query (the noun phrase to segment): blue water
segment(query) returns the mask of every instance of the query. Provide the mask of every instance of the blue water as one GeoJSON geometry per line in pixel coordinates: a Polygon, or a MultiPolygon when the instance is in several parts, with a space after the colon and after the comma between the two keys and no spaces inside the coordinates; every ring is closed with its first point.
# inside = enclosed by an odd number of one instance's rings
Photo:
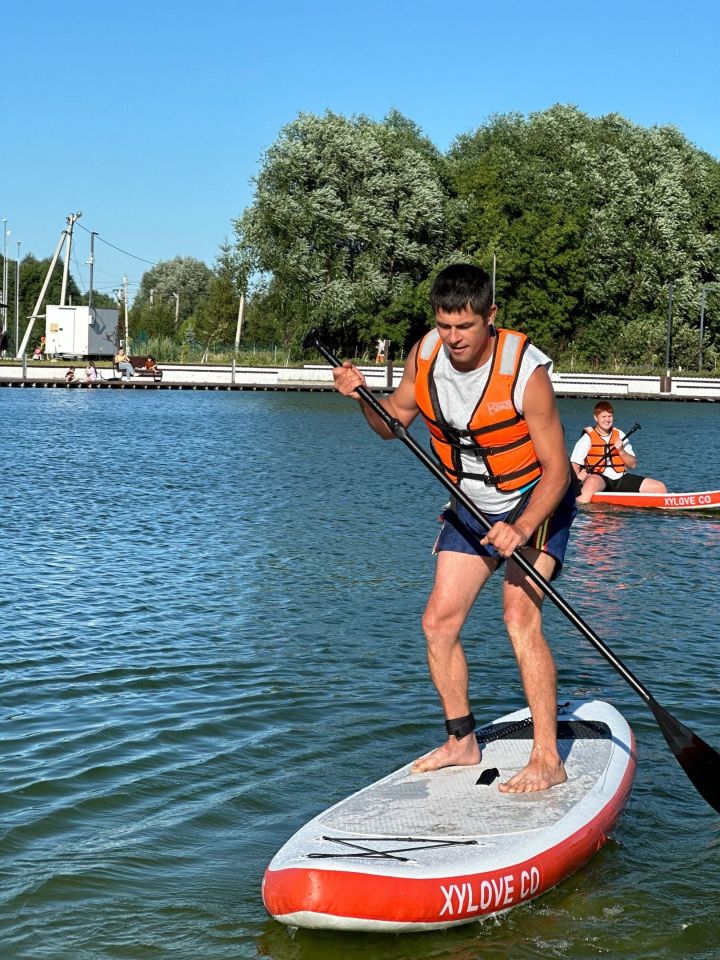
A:
{"type": "MultiPolygon", "coordinates": [[[[440,742],[443,721],[427,674],[419,619],[434,567],[430,553],[445,492],[403,446],[374,438],[352,403],[327,394],[3,390],[0,399],[3,460],[0,635],[0,925],[1,959],[270,958],[284,960],[535,958],[717,958],[720,935],[719,818],[694,791],[640,699],[558,612],[548,606],[547,631],[557,655],[561,697],[595,695],[616,703],[636,730],[640,764],[633,797],[610,842],[588,866],[546,896],[499,919],[442,933],[379,937],[290,931],[265,915],[259,889],[266,863],[292,832],[323,808],[440,742]]],[[[720,750],[718,569],[720,517],[592,510],[578,518],[560,590],[667,709],[720,750]]],[[[672,490],[720,488],[717,408],[710,404],[618,402],[620,426],[643,425],[633,438],[641,472],[664,478],[672,490]]],[[[475,712],[485,721],[522,704],[515,666],[501,627],[499,582],[480,600],[466,631],[475,712]]],[[[587,401],[560,401],[569,446],[589,417],[587,401]]]]}

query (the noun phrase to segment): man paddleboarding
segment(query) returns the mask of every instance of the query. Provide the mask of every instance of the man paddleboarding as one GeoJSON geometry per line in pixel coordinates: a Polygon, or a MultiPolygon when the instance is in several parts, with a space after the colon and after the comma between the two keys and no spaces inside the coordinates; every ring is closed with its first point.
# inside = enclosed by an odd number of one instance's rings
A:
{"type": "MultiPolygon", "coordinates": [[[[460,503],[451,502],[442,514],[443,525],[435,546],[437,561],[434,583],[423,617],[429,670],[444,710],[448,741],[414,763],[416,772],[480,763],[480,749],[474,733],[476,723],[470,707],[468,667],[460,632],[480,591],[496,569],[504,564],[503,617],[516,656],[533,723],[534,738],[528,765],[498,787],[503,792],[518,793],[542,791],[567,780],[556,744],[556,667],[542,628],[542,593],[512,560],[505,562],[518,547],[547,581],[559,575],[576,509],[564,436],[549,375],[553,362],[517,331],[496,329],[491,279],[484,270],[469,264],[455,264],[440,271],[430,291],[436,326],[411,348],[398,389],[381,403],[390,415],[407,427],[421,414],[430,432],[433,449],[447,476],[461,487],[493,524],[487,533],[460,503]]],[[[333,371],[337,391],[358,401],[370,426],[384,439],[395,435],[356,391],[367,383],[357,367],[348,361],[333,371]]]]}

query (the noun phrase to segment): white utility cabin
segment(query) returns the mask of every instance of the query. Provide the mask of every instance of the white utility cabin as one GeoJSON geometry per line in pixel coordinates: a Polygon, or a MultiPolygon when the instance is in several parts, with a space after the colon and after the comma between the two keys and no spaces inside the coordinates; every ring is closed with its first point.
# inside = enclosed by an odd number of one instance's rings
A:
{"type": "Polygon", "coordinates": [[[99,308],[84,306],[70,306],[48,305],[46,309],[45,353],[50,356],[85,357],[113,357],[115,353],[116,335],[118,323],[118,310],[111,308],[99,308]]]}

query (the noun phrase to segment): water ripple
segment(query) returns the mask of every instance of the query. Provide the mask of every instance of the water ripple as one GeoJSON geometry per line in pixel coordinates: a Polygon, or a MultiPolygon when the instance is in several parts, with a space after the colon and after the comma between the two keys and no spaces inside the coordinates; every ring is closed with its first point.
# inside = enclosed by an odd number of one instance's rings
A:
{"type": "MultiPolygon", "coordinates": [[[[375,938],[289,932],[266,917],[258,894],[264,866],[290,833],[316,812],[439,742],[444,728],[426,668],[419,616],[434,569],[430,552],[445,491],[397,444],[384,444],[366,430],[353,404],[323,395],[5,390],[0,430],[6,462],[3,508],[0,691],[3,778],[0,790],[0,917],[3,927],[3,960],[16,958],[271,957],[277,960],[545,957],[705,958],[718,938],[717,825],[668,751],[651,715],[623,681],[556,610],[547,612],[548,635],[558,656],[561,696],[605,696],[623,709],[636,731],[641,762],[633,798],[613,840],[583,871],[541,900],[496,921],[438,935],[375,938]]],[[[712,517],[666,516],[620,511],[585,511],[578,520],[560,590],[664,705],[711,743],[720,744],[716,566],[720,523],[712,517]]],[[[619,403],[621,423],[642,420],[641,468],[666,477],[665,449],[675,450],[676,488],[716,488],[720,457],[702,446],[714,424],[711,406],[619,403]]],[[[518,681],[499,612],[499,584],[492,584],[465,629],[476,713],[489,719],[521,702],[518,681]]],[[[568,401],[561,406],[569,439],[587,419],[585,404],[568,401]]]]}

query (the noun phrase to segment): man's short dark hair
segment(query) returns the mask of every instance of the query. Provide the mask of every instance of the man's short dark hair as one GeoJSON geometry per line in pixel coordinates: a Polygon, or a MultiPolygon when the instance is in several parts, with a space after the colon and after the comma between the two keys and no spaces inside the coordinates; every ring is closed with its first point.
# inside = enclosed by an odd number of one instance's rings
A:
{"type": "Polygon", "coordinates": [[[486,317],[493,304],[492,282],[490,276],[481,268],[471,264],[459,263],[444,268],[436,277],[431,287],[430,298],[433,311],[441,310],[447,313],[458,313],[469,306],[475,314],[486,317]]]}

